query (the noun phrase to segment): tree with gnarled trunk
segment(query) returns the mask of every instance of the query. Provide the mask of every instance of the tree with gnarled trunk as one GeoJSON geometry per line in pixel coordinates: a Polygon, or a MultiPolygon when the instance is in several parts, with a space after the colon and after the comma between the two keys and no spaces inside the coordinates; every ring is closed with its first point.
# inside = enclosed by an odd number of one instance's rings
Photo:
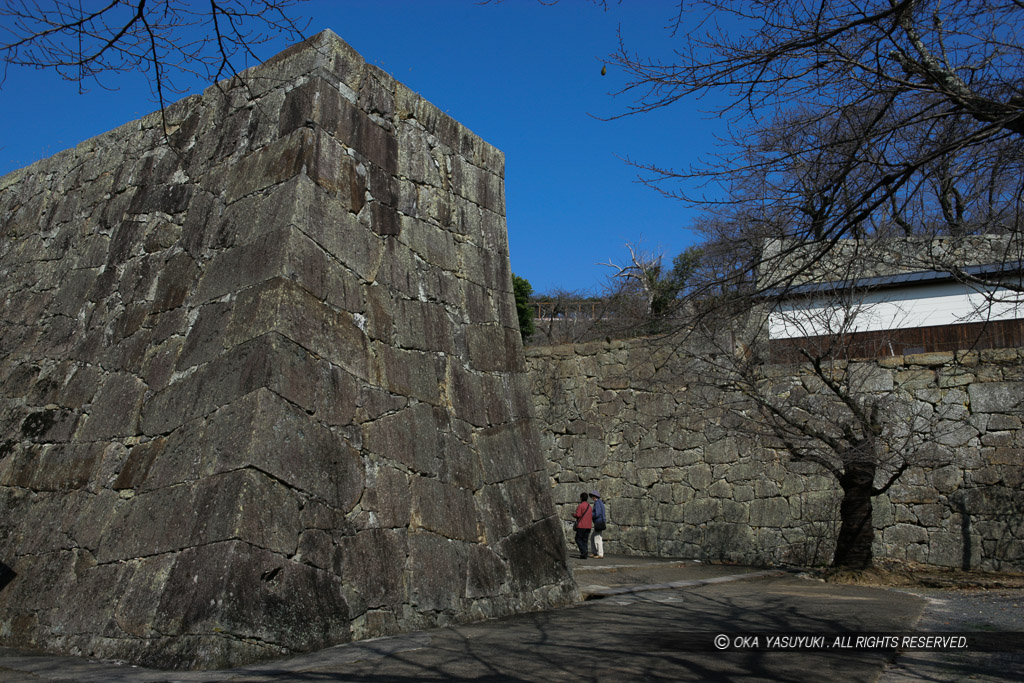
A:
{"type": "Polygon", "coordinates": [[[701,381],[733,400],[724,402],[736,418],[733,427],[765,449],[786,455],[792,461],[813,463],[834,478],[840,491],[839,524],[832,564],[837,569],[865,569],[873,564],[873,498],[887,492],[909,468],[945,464],[948,455],[938,443],[944,435],[954,432],[959,423],[952,406],[934,406],[894,387],[891,376],[871,361],[848,360],[843,356],[858,313],[857,292],[835,300],[836,307],[846,307],[846,315],[817,314],[816,326],[832,325],[832,334],[804,340],[797,349],[804,363],[778,365],[768,358],[756,324],[748,332],[752,343],[727,346],[721,341],[733,337],[703,326],[706,338],[694,360],[706,367],[701,381]]]}
{"type": "MultiPolygon", "coordinates": [[[[674,27],[680,46],[666,61],[635,54],[623,42],[605,64],[626,73],[626,85],[617,93],[633,101],[620,116],[638,115],[698,97],[728,123],[721,156],[678,169],[636,162],[649,186],[705,211],[697,226],[707,235],[703,291],[709,305],[695,304],[694,327],[735,328],[737,318],[723,319],[723,312],[779,308],[796,287],[811,281],[855,279],[870,271],[945,270],[986,293],[1024,289],[1019,283],[972,276],[960,266],[982,256],[974,250],[977,233],[1002,235],[988,259],[1014,267],[1024,256],[1024,4],[1017,0],[944,1],[938,0],[878,0],[808,3],[797,0],[705,0],[680,3],[674,27]],[[858,245],[894,243],[909,236],[902,254],[858,245]]],[[[834,566],[860,568],[871,564],[872,497],[888,489],[910,467],[937,455],[935,443],[923,441],[921,422],[939,420],[911,396],[868,390],[853,369],[870,367],[843,360],[848,331],[841,315],[829,333],[799,347],[801,382],[793,386],[778,379],[779,368],[758,356],[758,330],[747,330],[738,351],[722,348],[706,378],[710,385],[729,387],[745,399],[736,409],[748,433],[770,448],[819,465],[836,479],[843,496],[834,566]]]]}

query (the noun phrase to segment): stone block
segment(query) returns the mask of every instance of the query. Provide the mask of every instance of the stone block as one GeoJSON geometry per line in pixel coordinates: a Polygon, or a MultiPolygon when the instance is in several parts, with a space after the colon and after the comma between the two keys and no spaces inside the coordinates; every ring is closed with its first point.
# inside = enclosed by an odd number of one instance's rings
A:
{"type": "Polygon", "coordinates": [[[510,480],[530,473],[545,471],[535,431],[531,422],[526,419],[505,425],[492,427],[481,431],[477,443],[483,464],[485,484],[510,480]]]}
{"type": "Polygon", "coordinates": [[[197,316],[188,333],[177,357],[177,368],[186,369],[212,361],[225,351],[228,347],[225,343],[225,334],[230,323],[233,305],[225,302],[215,302],[198,307],[197,316]]]}
{"type": "Polygon", "coordinates": [[[435,355],[429,352],[406,350],[374,342],[371,346],[376,364],[376,374],[381,378],[380,382],[383,388],[395,394],[412,398],[434,405],[440,405],[440,382],[446,370],[444,363],[435,355]]]}
{"type": "Polygon", "coordinates": [[[933,370],[914,369],[897,372],[895,376],[896,385],[902,390],[907,391],[922,390],[927,390],[935,385],[936,379],[936,374],[933,370]]]}
{"type": "MultiPolygon", "coordinates": [[[[577,467],[599,467],[604,463],[608,456],[607,448],[602,440],[580,437],[573,437],[565,446],[577,467]]],[[[638,461],[637,467],[643,467],[638,461]]]]}
{"type": "Polygon", "coordinates": [[[411,522],[411,501],[409,497],[410,485],[410,475],[393,466],[382,464],[367,466],[366,485],[359,506],[371,515],[379,528],[406,528],[411,522]]]}
{"type": "Polygon", "coordinates": [[[929,536],[927,531],[918,526],[910,524],[896,524],[885,530],[884,535],[885,542],[898,547],[903,547],[908,545],[928,542],[929,536]]]}
{"type": "Polygon", "coordinates": [[[316,528],[310,529],[306,528],[300,534],[296,552],[292,559],[328,571],[332,570],[334,555],[334,545],[332,535],[326,531],[316,528]]]}
{"type": "MultiPolygon", "coordinates": [[[[647,524],[649,517],[646,499],[635,497],[635,494],[631,495],[629,491],[617,491],[611,489],[606,492],[602,490],[602,495],[609,500],[609,517],[616,526],[639,526],[647,524]]],[[[576,499],[578,503],[578,493],[576,499]]]]}
{"type": "Polygon", "coordinates": [[[543,472],[535,472],[507,481],[500,485],[508,504],[506,508],[511,519],[519,529],[525,529],[533,526],[548,516],[549,503],[552,499],[551,488],[547,474],[543,472]]]}
{"type": "Polygon", "coordinates": [[[426,477],[414,477],[411,483],[412,509],[412,529],[421,528],[449,539],[473,542],[482,540],[482,524],[475,503],[472,491],[426,477]]]}
{"type": "Polygon", "coordinates": [[[302,226],[303,232],[322,249],[364,281],[371,282],[375,280],[383,259],[385,247],[382,238],[346,207],[332,200],[332,196],[303,175],[282,187],[281,203],[287,208],[288,220],[302,226]]]}
{"type": "Polygon", "coordinates": [[[553,515],[515,533],[500,543],[498,552],[506,559],[511,576],[511,584],[514,589],[521,590],[537,584],[559,585],[567,603],[575,592],[575,587],[569,588],[566,579],[567,556],[559,521],[553,515]]]}
{"type": "Polygon", "coordinates": [[[408,536],[410,566],[416,567],[418,571],[412,573],[409,586],[409,602],[421,611],[443,611],[456,609],[466,583],[467,569],[467,545],[428,533],[415,533],[408,536]]]}
{"type": "Polygon", "coordinates": [[[328,426],[341,427],[350,427],[355,419],[360,383],[352,374],[329,363],[321,362],[317,364],[317,375],[310,380],[315,382],[314,413],[317,419],[328,426]]]}
{"type": "MultiPolygon", "coordinates": [[[[230,541],[187,550],[177,559],[164,587],[154,627],[158,632],[200,636],[213,632],[221,632],[235,637],[218,639],[209,645],[213,652],[199,648],[188,657],[171,645],[153,649],[144,661],[153,666],[195,666],[209,662],[217,667],[234,666],[254,658],[253,652],[232,652],[234,642],[261,641],[277,651],[310,651],[348,640],[350,610],[337,577],[313,567],[296,563],[275,554],[239,541],[230,541]]],[[[184,639],[177,647],[186,647],[191,644],[184,639]]]]}
{"type": "Polygon", "coordinates": [[[483,484],[483,470],[479,454],[474,448],[455,432],[441,434],[441,447],[442,451],[439,477],[442,482],[453,484],[459,487],[475,491],[479,490],[483,484]]]}
{"type": "Polygon", "coordinates": [[[719,479],[711,484],[711,486],[707,488],[707,494],[711,497],[721,499],[727,501],[731,500],[733,496],[733,488],[728,482],[723,479],[719,479]]]}
{"type": "Polygon", "coordinates": [[[972,412],[1004,413],[1019,410],[1024,403],[1024,384],[1017,382],[990,382],[986,383],[974,383],[967,388],[972,412]]]}
{"type": "Polygon", "coordinates": [[[995,413],[989,416],[989,420],[986,427],[991,430],[1019,430],[1022,425],[1021,418],[1014,415],[1007,415],[995,413]]]}
{"type": "Polygon", "coordinates": [[[21,487],[38,492],[51,491],[55,492],[89,488],[90,483],[99,471],[105,446],[99,442],[92,444],[56,444],[23,450],[13,457],[6,473],[0,474],[0,482],[21,487]]]}
{"type": "Polygon", "coordinates": [[[711,467],[705,463],[698,464],[682,468],[684,472],[685,482],[691,487],[696,490],[702,490],[707,488],[713,482],[711,467]]]}
{"type": "Polygon", "coordinates": [[[642,468],[663,468],[670,467],[676,464],[676,451],[669,448],[646,448],[638,451],[635,458],[636,466],[642,468]]]}
{"type": "MultiPolygon", "coordinates": [[[[65,442],[71,439],[79,420],[79,412],[53,407],[47,407],[41,410],[35,410],[27,414],[21,422],[18,436],[36,443],[59,442],[65,442]]],[[[45,381],[36,385],[37,389],[47,385],[45,381]]],[[[49,403],[46,401],[38,400],[34,403],[49,403]]]]}
{"type": "Polygon", "coordinates": [[[757,527],[782,527],[792,525],[794,518],[788,502],[785,498],[760,498],[749,502],[750,525],[757,527]]]}
{"type": "Polygon", "coordinates": [[[474,369],[484,372],[517,372],[524,369],[520,351],[521,343],[518,331],[495,325],[469,325],[466,329],[466,338],[468,343],[470,363],[474,369]]]}
{"type": "Polygon", "coordinates": [[[276,334],[269,334],[239,345],[213,363],[209,363],[166,387],[143,403],[141,413],[141,433],[151,436],[165,434],[192,419],[206,415],[257,389],[266,388],[307,409],[315,408],[315,387],[307,383],[306,378],[315,374],[316,362],[304,349],[276,334]]]}
{"type": "Polygon", "coordinates": [[[88,441],[95,441],[106,438],[134,436],[139,433],[138,417],[147,388],[138,378],[127,374],[115,373],[106,378],[91,405],[80,429],[79,438],[88,441]]]}
{"type": "Polygon", "coordinates": [[[920,505],[914,506],[913,513],[918,523],[924,527],[935,528],[942,526],[944,517],[948,516],[948,508],[940,504],[934,503],[935,504],[920,505]]]}
{"type": "Polygon", "coordinates": [[[365,605],[371,609],[383,608],[397,611],[402,603],[407,600],[406,587],[403,579],[409,555],[408,533],[403,529],[369,529],[338,540],[336,556],[336,572],[346,583],[351,585],[365,605]]]}
{"type": "Polygon", "coordinates": [[[232,203],[248,195],[261,191],[290,179],[315,165],[317,135],[313,130],[303,127],[244,158],[232,171],[223,189],[227,203],[232,203]]]}
{"type": "Polygon", "coordinates": [[[208,301],[255,286],[283,280],[307,291],[314,298],[335,308],[355,313],[362,312],[363,305],[357,281],[341,264],[309,238],[293,230],[282,230],[268,233],[255,242],[234,247],[214,258],[212,271],[208,269],[200,285],[198,297],[202,301],[208,301]]]}
{"type": "Polygon", "coordinates": [[[980,357],[982,361],[993,363],[1008,363],[1016,361],[1020,355],[1016,349],[985,349],[980,351],[980,357]]]}
{"type": "Polygon", "coordinates": [[[949,371],[940,371],[938,381],[939,388],[947,388],[967,386],[975,382],[976,378],[972,373],[964,371],[962,368],[955,368],[949,371]]]}
{"type": "Polygon", "coordinates": [[[748,525],[749,521],[749,506],[733,500],[722,499],[722,521],[737,524],[748,525]]]}
{"type": "MultiPolygon", "coordinates": [[[[411,212],[403,221],[403,231],[406,227],[417,228],[421,231],[428,228],[439,232],[438,228],[451,228],[455,214],[453,210],[454,197],[450,190],[428,185],[419,185],[414,188],[402,193],[402,197],[407,197],[406,204],[403,208],[410,208],[411,212]],[[410,199],[413,206],[407,205],[410,199]]],[[[441,255],[445,258],[451,258],[455,256],[455,246],[453,243],[451,253],[441,255]]],[[[465,231],[472,234],[472,229],[466,225],[462,225],[465,231]]],[[[428,246],[421,242],[417,244],[421,247],[428,246]]]]}
{"type": "Polygon", "coordinates": [[[703,544],[713,556],[730,561],[741,561],[749,556],[750,548],[755,547],[753,530],[746,524],[724,523],[721,522],[710,524],[704,534],[703,544]]]}
{"type": "Polygon", "coordinates": [[[698,498],[685,505],[684,509],[683,518],[686,523],[696,525],[708,523],[721,517],[722,501],[712,498],[698,498]]]}
{"type": "Polygon", "coordinates": [[[419,185],[427,185],[439,188],[443,186],[441,164],[430,148],[427,131],[409,123],[399,124],[397,143],[397,173],[402,176],[408,178],[419,185]]]}
{"type": "Polygon", "coordinates": [[[946,422],[940,425],[933,437],[935,443],[954,448],[967,445],[978,436],[978,431],[971,424],[946,422]]]}
{"type": "Polygon", "coordinates": [[[954,352],[934,352],[930,353],[923,353],[904,356],[907,365],[931,366],[941,366],[951,363],[954,359],[954,352]]]}
{"type": "Polygon", "coordinates": [[[161,269],[156,281],[156,290],[151,311],[155,313],[176,308],[184,304],[189,295],[194,291],[200,272],[195,260],[186,253],[180,253],[170,258],[161,269]]]}
{"type": "Polygon", "coordinates": [[[486,410],[486,406],[480,399],[483,394],[483,374],[468,370],[460,363],[449,361],[446,375],[447,400],[450,401],[456,412],[460,417],[477,427],[483,427],[488,425],[486,410]]]}
{"type": "Polygon", "coordinates": [[[466,590],[466,596],[471,599],[485,597],[492,597],[500,594],[502,587],[509,581],[509,571],[507,563],[495,552],[489,548],[478,545],[473,545],[468,548],[466,590]]]}
{"type": "Polygon", "coordinates": [[[875,393],[892,391],[894,387],[894,379],[892,373],[872,363],[852,363],[849,368],[849,385],[855,392],[875,393]]]}
{"type": "Polygon", "coordinates": [[[961,534],[944,532],[931,532],[928,538],[928,560],[929,564],[943,567],[962,568],[971,566],[971,557],[964,558],[963,538],[961,534]]]}
{"type": "MultiPolygon", "coordinates": [[[[440,466],[440,450],[438,446],[438,424],[432,407],[423,403],[416,403],[396,412],[367,423],[362,426],[362,435],[364,446],[372,451],[396,462],[402,463],[418,474],[425,476],[437,476],[440,466]]],[[[496,451],[487,454],[496,455],[496,451]]]]}
{"type": "Polygon", "coordinates": [[[444,307],[436,303],[413,300],[398,300],[394,304],[395,341],[401,347],[406,349],[447,353],[454,354],[454,327],[444,307]]]}
{"type": "Polygon", "coordinates": [[[742,485],[737,485],[733,487],[733,497],[736,502],[748,502],[754,499],[754,489],[752,486],[742,485]]]}
{"type": "Polygon", "coordinates": [[[736,462],[739,458],[736,440],[732,438],[725,438],[709,444],[704,448],[705,461],[710,464],[729,463],[736,462]]]}
{"type": "Polygon", "coordinates": [[[297,501],[281,494],[285,492],[281,485],[252,470],[238,470],[189,485],[166,488],[134,496],[116,508],[105,529],[96,553],[97,561],[102,563],[182,550],[186,548],[235,539],[240,539],[257,546],[287,555],[294,554],[299,531],[297,501]]]}
{"type": "Polygon", "coordinates": [[[289,279],[276,278],[241,292],[237,297],[230,320],[221,337],[221,345],[230,349],[267,334],[277,333],[357,377],[366,379],[370,376],[370,356],[369,341],[355,317],[347,311],[327,304],[310,291],[289,279]]]}

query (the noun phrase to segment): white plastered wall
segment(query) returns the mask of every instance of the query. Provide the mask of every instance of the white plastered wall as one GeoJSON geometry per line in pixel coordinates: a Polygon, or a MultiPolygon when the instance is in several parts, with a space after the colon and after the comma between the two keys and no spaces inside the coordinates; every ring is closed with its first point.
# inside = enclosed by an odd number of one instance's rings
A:
{"type": "Polygon", "coordinates": [[[806,297],[781,302],[769,316],[770,339],[780,339],[826,335],[1012,319],[1024,317],[1024,295],[1000,288],[991,296],[960,283],[947,282],[877,290],[860,293],[846,301],[831,295],[806,297]]]}

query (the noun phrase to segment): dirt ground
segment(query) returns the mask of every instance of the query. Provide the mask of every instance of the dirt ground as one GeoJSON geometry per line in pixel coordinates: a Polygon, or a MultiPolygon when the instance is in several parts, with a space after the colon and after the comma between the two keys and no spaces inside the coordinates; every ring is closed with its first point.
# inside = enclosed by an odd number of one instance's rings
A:
{"type": "Polygon", "coordinates": [[[864,570],[844,570],[824,569],[809,571],[808,576],[833,583],[873,586],[963,589],[1024,589],[1024,573],[992,572],[935,568],[894,560],[878,560],[872,568],[864,570]]]}

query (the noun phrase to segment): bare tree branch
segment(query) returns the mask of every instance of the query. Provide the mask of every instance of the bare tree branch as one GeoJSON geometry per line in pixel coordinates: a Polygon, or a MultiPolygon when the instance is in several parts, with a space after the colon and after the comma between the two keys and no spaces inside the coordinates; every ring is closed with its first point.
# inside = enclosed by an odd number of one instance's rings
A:
{"type": "Polygon", "coordinates": [[[184,91],[178,84],[182,76],[198,75],[211,81],[235,75],[256,59],[255,46],[278,40],[293,42],[301,39],[304,28],[291,13],[301,0],[209,0],[206,5],[186,0],[110,0],[97,9],[84,9],[84,4],[67,0],[0,0],[0,88],[11,66],[51,69],[65,79],[78,82],[83,89],[89,83],[101,85],[101,77],[118,73],[140,71],[148,75],[155,99],[163,107],[169,94],[184,91]]]}

